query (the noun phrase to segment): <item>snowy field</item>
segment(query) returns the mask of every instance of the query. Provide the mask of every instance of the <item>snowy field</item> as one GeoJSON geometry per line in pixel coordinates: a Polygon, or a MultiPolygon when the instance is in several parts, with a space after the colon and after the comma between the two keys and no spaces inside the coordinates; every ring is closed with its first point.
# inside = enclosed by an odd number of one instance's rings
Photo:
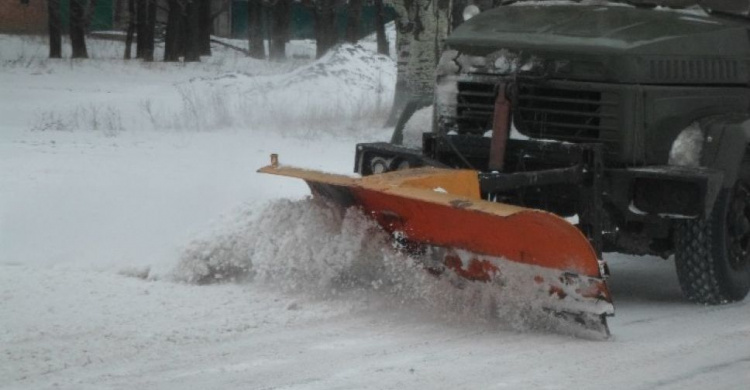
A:
{"type": "Polygon", "coordinates": [[[384,249],[382,234],[354,211],[343,213],[311,199],[303,182],[254,173],[276,152],[284,163],[342,173],[351,173],[355,142],[388,140],[392,129],[381,127],[390,107],[395,79],[394,60],[372,54],[373,42],[341,47],[317,62],[308,58],[315,52],[311,42],[293,42],[288,53],[297,59],[283,64],[253,60],[221,47],[199,64],[147,64],[121,61],[122,43],[90,40],[91,61],[47,60],[44,39],[0,35],[0,389],[396,389],[750,389],[750,302],[715,307],[694,306],[682,300],[671,260],[608,255],[617,315],[610,320],[611,340],[595,341],[547,329],[516,315],[498,317],[482,286],[458,290],[384,249]]]}

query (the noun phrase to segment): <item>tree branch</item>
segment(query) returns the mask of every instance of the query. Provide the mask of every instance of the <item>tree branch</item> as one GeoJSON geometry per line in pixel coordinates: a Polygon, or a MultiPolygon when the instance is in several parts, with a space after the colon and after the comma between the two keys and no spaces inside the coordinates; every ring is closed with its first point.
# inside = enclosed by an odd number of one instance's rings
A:
{"type": "Polygon", "coordinates": [[[223,42],[213,38],[210,41],[213,43],[219,44],[220,45],[240,52],[246,55],[248,55],[248,51],[246,49],[223,42]]]}

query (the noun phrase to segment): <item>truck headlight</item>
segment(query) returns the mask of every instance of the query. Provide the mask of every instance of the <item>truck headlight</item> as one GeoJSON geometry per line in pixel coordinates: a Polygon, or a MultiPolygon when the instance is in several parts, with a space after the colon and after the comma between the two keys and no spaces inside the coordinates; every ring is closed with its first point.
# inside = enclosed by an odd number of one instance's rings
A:
{"type": "Polygon", "coordinates": [[[465,7],[463,11],[463,20],[466,21],[472,18],[477,15],[481,12],[479,8],[475,5],[472,4],[465,7]]]}
{"type": "Polygon", "coordinates": [[[668,164],[671,165],[691,167],[699,167],[704,140],[704,135],[698,123],[694,122],[682,131],[673,142],[670,150],[668,164]]]}

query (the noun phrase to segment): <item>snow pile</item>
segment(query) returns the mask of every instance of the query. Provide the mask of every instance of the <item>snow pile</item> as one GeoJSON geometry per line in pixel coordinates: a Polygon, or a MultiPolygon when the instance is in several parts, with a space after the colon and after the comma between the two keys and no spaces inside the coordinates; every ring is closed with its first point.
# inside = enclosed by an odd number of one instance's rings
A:
{"type": "Polygon", "coordinates": [[[586,336],[585,332],[561,321],[543,310],[547,294],[542,297],[529,289],[538,289],[529,270],[513,263],[503,262],[503,277],[491,283],[467,281],[446,269],[439,278],[426,271],[423,264],[434,264],[433,250],[429,249],[423,256],[411,257],[395,250],[391,239],[376,223],[354,208],[345,210],[321,200],[309,198],[301,201],[280,200],[272,203],[257,215],[251,212],[243,213],[245,222],[237,225],[232,232],[219,233],[215,238],[197,241],[187,247],[172,276],[178,281],[197,284],[251,280],[285,292],[323,299],[364,299],[353,307],[375,305],[385,310],[426,311],[428,315],[451,321],[490,323],[518,331],[541,330],[586,336]]]}
{"type": "Polygon", "coordinates": [[[210,240],[194,240],[183,253],[178,266],[174,272],[174,278],[179,281],[183,281],[198,284],[207,284],[228,281],[239,281],[244,280],[250,276],[252,261],[249,255],[252,249],[248,245],[247,241],[241,240],[239,235],[223,235],[210,240]]]}
{"type": "Polygon", "coordinates": [[[317,91],[341,95],[345,98],[354,97],[361,91],[381,93],[386,86],[392,84],[394,72],[393,61],[388,57],[381,55],[374,54],[359,45],[341,44],[330,51],[317,61],[293,72],[286,78],[271,84],[274,88],[288,87],[296,91],[317,91]]]}
{"type": "MultiPolygon", "coordinates": [[[[381,126],[388,114],[393,98],[396,74],[395,61],[387,56],[378,55],[364,46],[347,44],[340,45],[318,60],[292,58],[282,63],[249,58],[238,52],[219,46],[214,47],[214,55],[202,58],[201,63],[146,63],[139,60],[122,61],[123,42],[88,39],[91,60],[48,59],[46,41],[37,37],[20,37],[0,35],[0,67],[6,74],[0,80],[7,88],[4,92],[10,97],[40,89],[49,90],[49,98],[41,102],[24,101],[25,107],[16,107],[14,121],[23,122],[24,130],[43,131],[90,131],[114,137],[124,131],[152,130],[161,131],[205,131],[231,130],[272,132],[286,136],[313,138],[321,134],[361,136],[374,126],[381,126]]],[[[314,43],[295,40],[288,45],[289,52],[298,53],[314,51],[314,43]]]]}
{"type": "MultiPolygon", "coordinates": [[[[397,54],[396,44],[397,40],[396,33],[395,20],[385,24],[385,33],[389,46],[389,55],[394,61],[397,60],[398,55],[397,54]]],[[[361,39],[358,44],[363,46],[367,49],[373,52],[378,52],[377,41],[377,37],[376,33],[373,33],[361,39]]]]}
{"type": "Polygon", "coordinates": [[[312,291],[325,294],[338,287],[356,282],[357,274],[364,275],[371,271],[366,269],[385,254],[384,250],[387,237],[377,226],[354,209],[346,210],[316,199],[308,199],[300,201],[280,200],[273,202],[256,216],[253,212],[244,213],[245,224],[238,224],[235,231],[221,234],[212,239],[193,242],[185,251],[175,271],[175,279],[193,283],[205,283],[226,280],[227,269],[234,273],[233,280],[252,275],[254,280],[274,284],[289,292],[312,291]]]}
{"type": "Polygon", "coordinates": [[[270,128],[285,135],[306,137],[319,134],[341,132],[342,126],[350,133],[383,121],[389,110],[394,90],[396,73],[395,62],[388,57],[375,54],[358,45],[344,44],[335,48],[318,60],[285,74],[263,77],[241,73],[230,73],[210,78],[197,78],[177,86],[183,102],[181,109],[173,115],[165,117],[172,122],[161,123],[156,126],[191,128],[199,130],[233,127],[270,128]]]}
{"type": "Polygon", "coordinates": [[[422,148],[422,143],[423,133],[432,131],[433,112],[434,110],[433,106],[429,106],[418,110],[417,110],[407,122],[404,127],[403,132],[403,145],[409,147],[420,149],[422,148]]]}

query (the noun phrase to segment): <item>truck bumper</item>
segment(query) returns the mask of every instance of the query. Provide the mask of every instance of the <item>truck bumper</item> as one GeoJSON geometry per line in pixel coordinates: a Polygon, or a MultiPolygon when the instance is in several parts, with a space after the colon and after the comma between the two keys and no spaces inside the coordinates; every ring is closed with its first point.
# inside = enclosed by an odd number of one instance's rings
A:
{"type": "Polygon", "coordinates": [[[723,182],[723,171],[699,167],[695,168],[664,165],[622,169],[605,169],[607,197],[621,210],[626,212],[631,217],[655,217],[675,219],[694,218],[710,215],[723,182]]]}

